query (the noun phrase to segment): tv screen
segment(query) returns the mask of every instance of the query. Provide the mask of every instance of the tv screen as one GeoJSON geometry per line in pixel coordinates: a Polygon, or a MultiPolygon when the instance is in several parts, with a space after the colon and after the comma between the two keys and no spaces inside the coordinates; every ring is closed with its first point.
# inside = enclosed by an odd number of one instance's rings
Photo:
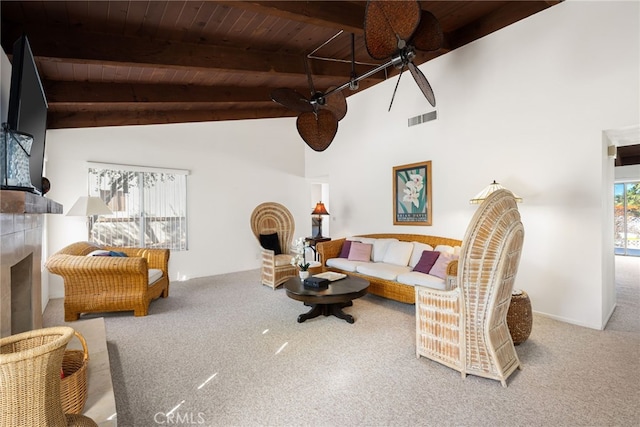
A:
{"type": "Polygon", "coordinates": [[[27,37],[23,35],[13,44],[13,52],[11,80],[7,122],[10,129],[33,136],[33,140],[29,164],[31,183],[38,192],[42,193],[42,179],[44,162],[45,142],[47,123],[47,112],[48,106],[43,88],[27,37]]]}

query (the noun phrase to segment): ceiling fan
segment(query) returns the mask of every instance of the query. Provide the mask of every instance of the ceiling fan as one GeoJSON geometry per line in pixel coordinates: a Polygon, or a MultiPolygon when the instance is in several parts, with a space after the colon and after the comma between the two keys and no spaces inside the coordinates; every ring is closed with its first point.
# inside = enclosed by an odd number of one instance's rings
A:
{"type": "Polygon", "coordinates": [[[300,135],[310,148],[316,151],[324,151],[331,143],[337,132],[338,123],[346,114],[347,108],[346,99],[341,91],[346,88],[356,89],[359,81],[367,78],[392,65],[401,69],[389,108],[390,111],[404,67],[408,67],[420,89],[432,106],[436,104],[432,88],[424,75],[413,62],[416,49],[428,51],[438,50],[443,45],[443,35],[438,20],[429,11],[422,11],[417,0],[388,2],[368,0],[366,8],[364,26],[366,47],[370,56],[375,59],[391,58],[386,62],[359,76],[355,75],[355,56],[352,37],[352,68],[351,79],[338,87],[330,88],[325,92],[315,91],[306,59],[305,66],[311,94],[310,99],[290,88],[278,88],[271,92],[271,100],[300,113],[297,120],[297,128],[300,135]]]}
{"type": "Polygon", "coordinates": [[[424,95],[432,106],[436,105],[435,95],[428,81],[424,75],[413,62],[415,55],[415,49],[426,51],[438,50],[443,45],[443,32],[436,17],[429,12],[421,9],[417,0],[411,1],[393,1],[395,2],[369,0],[366,5],[364,26],[365,42],[368,53],[372,58],[381,60],[389,58],[392,65],[401,70],[394,90],[389,108],[390,111],[405,66],[409,69],[414,79],[424,95]]]}
{"type": "Polygon", "coordinates": [[[309,99],[292,88],[279,88],[272,91],[271,96],[272,100],[299,113],[296,123],[298,132],[308,146],[316,151],[324,151],[331,143],[337,132],[339,122],[346,115],[347,109],[346,97],[336,88],[329,88],[325,93],[315,90],[307,62],[305,57],[305,66],[311,95],[309,99]]]}

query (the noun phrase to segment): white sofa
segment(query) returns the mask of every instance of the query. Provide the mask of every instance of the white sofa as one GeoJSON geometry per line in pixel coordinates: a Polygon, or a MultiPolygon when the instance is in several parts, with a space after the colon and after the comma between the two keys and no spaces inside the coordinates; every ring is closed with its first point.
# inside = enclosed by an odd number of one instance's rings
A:
{"type": "MultiPolygon", "coordinates": [[[[437,289],[449,289],[448,277],[455,277],[457,270],[457,258],[462,241],[441,237],[411,234],[368,234],[318,243],[316,247],[323,267],[323,271],[335,271],[367,279],[370,283],[369,293],[407,303],[415,303],[414,285],[426,286],[437,289]],[[440,253],[434,266],[437,275],[414,271],[425,251],[440,253]],[[354,247],[353,243],[345,243],[349,241],[370,245],[371,251],[369,257],[365,252],[354,254],[351,258],[345,253],[341,253],[345,244],[354,247]]],[[[363,249],[363,245],[358,245],[358,249],[363,249]]]]}

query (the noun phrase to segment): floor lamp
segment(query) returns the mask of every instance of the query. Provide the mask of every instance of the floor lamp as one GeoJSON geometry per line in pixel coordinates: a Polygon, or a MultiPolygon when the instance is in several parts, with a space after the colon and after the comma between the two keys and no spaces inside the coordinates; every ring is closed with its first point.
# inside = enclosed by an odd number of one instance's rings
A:
{"type": "Polygon", "coordinates": [[[91,241],[91,233],[95,219],[99,215],[109,215],[113,213],[100,197],[81,196],[69,210],[66,215],[69,216],[85,216],[87,219],[87,232],[88,241],[91,241]]]}

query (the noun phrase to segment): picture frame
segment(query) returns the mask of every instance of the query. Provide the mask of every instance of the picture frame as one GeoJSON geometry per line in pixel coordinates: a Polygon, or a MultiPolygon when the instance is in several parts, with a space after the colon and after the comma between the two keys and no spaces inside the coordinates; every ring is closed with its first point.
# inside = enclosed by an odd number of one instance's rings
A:
{"type": "Polygon", "coordinates": [[[430,160],[422,162],[403,165],[393,167],[393,171],[392,175],[393,181],[392,185],[393,189],[393,220],[394,225],[407,225],[432,226],[432,180],[431,176],[432,164],[430,160]]]}

